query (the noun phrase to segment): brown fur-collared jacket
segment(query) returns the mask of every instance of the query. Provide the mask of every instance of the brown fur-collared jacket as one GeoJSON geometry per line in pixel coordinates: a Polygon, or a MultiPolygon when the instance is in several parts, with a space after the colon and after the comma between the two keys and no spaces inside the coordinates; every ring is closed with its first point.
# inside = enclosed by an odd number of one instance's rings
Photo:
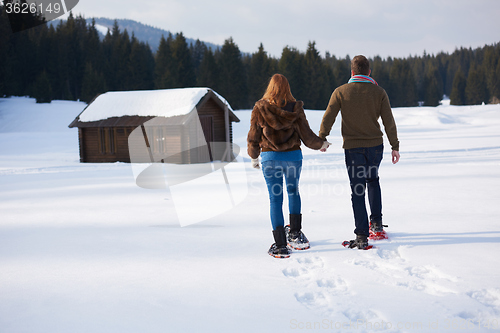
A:
{"type": "Polygon", "coordinates": [[[250,128],[247,139],[248,149],[248,153],[251,158],[256,159],[260,155],[260,151],[275,151],[280,152],[297,150],[300,149],[301,141],[309,148],[317,150],[322,147],[324,140],[317,136],[310,128],[304,112],[302,101],[297,101],[293,108],[293,112],[287,111],[262,99],[257,101],[252,111],[250,128]]]}

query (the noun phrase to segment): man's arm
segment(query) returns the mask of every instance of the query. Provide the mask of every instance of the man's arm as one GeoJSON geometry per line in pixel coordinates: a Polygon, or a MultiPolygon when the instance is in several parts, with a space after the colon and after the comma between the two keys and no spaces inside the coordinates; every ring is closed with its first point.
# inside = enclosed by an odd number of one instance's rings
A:
{"type": "Polygon", "coordinates": [[[320,128],[319,135],[320,139],[326,140],[326,138],[329,134],[337,116],[341,106],[340,101],[338,97],[337,90],[335,90],[332,94],[327,108],[324,114],[320,128]]]}
{"type": "Polygon", "coordinates": [[[399,145],[399,141],[397,135],[397,129],[390,105],[389,99],[386,93],[384,91],[384,96],[381,103],[381,116],[387,136],[391,145],[392,151],[391,155],[392,163],[395,164],[400,160],[399,145]]]}
{"type": "Polygon", "coordinates": [[[397,134],[397,129],[395,121],[392,112],[390,104],[389,99],[386,93],[384,91],[384,96],[381,102],[381,116],[382,120],[385,130],[393,151],[399,151],[399,142],[397,134]]]}

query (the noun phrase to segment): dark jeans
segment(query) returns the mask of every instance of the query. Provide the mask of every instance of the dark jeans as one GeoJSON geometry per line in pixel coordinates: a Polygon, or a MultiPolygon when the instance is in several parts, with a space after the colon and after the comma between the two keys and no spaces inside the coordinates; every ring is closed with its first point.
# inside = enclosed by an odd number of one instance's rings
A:
{"type": "Polygon", "coordinates": [[[273,160],[262,162],[262,168],[268,189],[270,201],[270,214],[272,226],[274,231],[279,226],[284,226],[283,205],[283,194],[284,190],[283,185],[283,177],[285,178],[286,184],[286,189],[288,194],[289,210],[289,214],[300,214],[301,210],[301,201],[299,191],[299,181],[302,165],[302,161],[286,161],[273,160]]]}
{"type": "Polygon", "coordinates": [[[379,182],[378,171],[383,155],[383,144],[375,147],[347,149],[345,151],[345,160],[350,181],[351,191],[351,198],[355,222],[355,228],[354,233],[358,235],[369,235],[369,223],[365,200],[365,196],[366,188],[368,191],[368,199],[371,211],[370,220],[376,222],[382,222],[382,212],[381,191],[379,182]]]}

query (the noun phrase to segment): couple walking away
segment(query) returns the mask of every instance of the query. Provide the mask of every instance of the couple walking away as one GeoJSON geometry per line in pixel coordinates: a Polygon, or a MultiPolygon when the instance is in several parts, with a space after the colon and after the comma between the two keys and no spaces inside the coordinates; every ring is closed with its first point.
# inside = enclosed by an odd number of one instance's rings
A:
{"type": "Polygon", "coordinates": [[[379,182],[378,171],[383,156],[383,134],[377,119],[381,118],[392,149],[392,163],[397,163],[400,157],[396,126],[386,92],[369,75],[371,74],[368,58],[358,54],[351,62],[351,78],[348,83],[337,88],[332,94],[321,124],[319,135],[315,134],[309,126],[304,110],[302,101],[298,101],[293,97],[287,79],[281,74],[273,74],[263,98],[256,102],[251,115],[251,123],[247,139],[248,153],[252,160],[252,168],[260,168],[258,157],[261,157],[262,170],[268,189],[270,201],[270,214],[275,242],[269,250],[269,254],[277,258],[289,258],[292,249],[303,250],[310,248],[308,240],[302,231],[301,201],[299,191],[299,181],[303,158],[300,146],[302,141],[309,148],[325,152],[330,144],[326,139],[340,110],[342,117],[342,132],[346,166],[350,181],[352,206],[354,215],[356,238],[349,243],[351,248],[364,249],[368,247],[368,238],[370,231],[378,233],[383,231],[381,193],[379,182]],[[285,226],[283,211],[284,177],[289,205],[289,225],[285,226]],[[365,192],[367,188],[371,214],[368,218],[365,200],[365,192]]]}

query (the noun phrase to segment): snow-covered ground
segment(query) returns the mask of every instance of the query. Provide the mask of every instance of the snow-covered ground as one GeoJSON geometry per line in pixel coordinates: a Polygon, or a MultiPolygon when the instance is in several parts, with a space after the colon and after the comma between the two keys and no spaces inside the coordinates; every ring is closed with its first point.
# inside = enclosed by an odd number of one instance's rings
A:
{"type": "MultiPolygon", "coordinates": [[[[384,222],[389,225],[390,241],[377,241],[375,250],[363,251],[345,249],[339,244],[353,236],[353,221],[338,120],[329,139],[333,145],[326,154],[303,148],[305,157],[301,183],[304,231],[311,242],[311,250],[293,253],[290,259],[275,259],[266,254],[272,241],[267,192],[261,173],[246,164],[248,194],[242,203],[220,215],[183,228],[179,225],[171,195],[167,190],[146,190],[136,186],[130,164],[79,164],[77,130],[66,127],[84,108],[84,103],[55,101],[48,105],[39,105],[27,98],[0,99],[0,332],[285,332],[290,331],[373,332],[486,332],[500,329],[500,269],[498,251],[500,239],[500,105],[394,108],[401,144],[401,161],[396,166],[390,163],[388,144],[380,172],[384,204],[384,222]]],[[[234,137],[248,163],[245,146],[251,111],[235,111],[241,122],[234,124],[234,137]]],[[[317,132],[323,111],[306,111],[311,127],[317,132]]]]}

